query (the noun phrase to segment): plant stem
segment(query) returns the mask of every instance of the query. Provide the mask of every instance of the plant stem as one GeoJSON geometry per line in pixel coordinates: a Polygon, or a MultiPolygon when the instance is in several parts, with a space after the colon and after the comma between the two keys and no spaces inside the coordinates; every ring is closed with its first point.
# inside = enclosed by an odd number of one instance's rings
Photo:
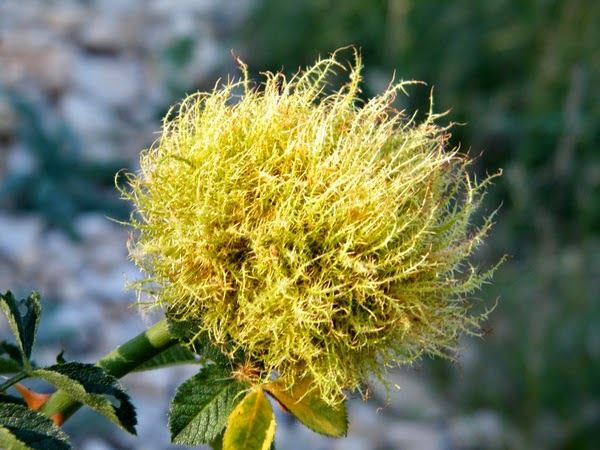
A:
{"type": "Polygon", "coordinates": [[[9,388],[20,381],[28,377],[28,374],[24,371],[22,371],[10,378],[0,386],[0,392],[4,392],[9,388]]]}
{"type": "MultiPolygon", "coordinates": [[[[143,363],[173,346],[178,341],[170,334],[166,318],[165,318],[132,339],[113,350],[99,360],[96,365],[103,368],[110,374],[118,378],[122,377],[143,363]]],[[[63,421],[67,420],[81,405],[72,399],[65,393],[59,390],[53,394],[43,406],[40,411],[49,417],[60,415],[63,421]]]]}

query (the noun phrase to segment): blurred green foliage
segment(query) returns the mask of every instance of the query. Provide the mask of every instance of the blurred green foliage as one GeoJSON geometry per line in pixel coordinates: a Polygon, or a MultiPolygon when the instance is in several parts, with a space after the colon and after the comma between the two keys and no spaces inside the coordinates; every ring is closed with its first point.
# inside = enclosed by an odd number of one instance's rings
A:
{"type": "Polygon", "coordinates": [[[16,116],[18,141],[30,155],[33,161],[33,167],[29,170],[8,173],[0,182],[0,206],[20,210],[35,210],[43,214],[49,225],[61,228],[73,237],[77,237],[73,225],[73,218],[78,213],[92,210],[104,212],[113,218],[126,219],[130,208],[117,197],[114,188],[115,173],[126,166],[126,161],[91,162],[83,157],[78,139],[64,122],[54,122],[49,119],[50,112],[41,105],[14,91],[1,90],[0,94],[10,105],[16,116]]]}
{"type": "MultiPolygon", "coordinates": [[[[600,228],[600,83],[600,3],[587,0],[529,0],[525,1],[495,0],[483,2],[475,0],[384,0],[335,2],[330,0],[308,0],[293,2],[262,0],[249,26],[247,40],[251,46],[246,52],[253,67],[276,69],[283,67],[290,73],[317,56],[348,44],[361,48],[366,68],[367,95],[379,91],[395,71],[398,78],[422,80],[435,87],[436,110],[451,109],[450,120],[468,125],[453,129],[457,141],[483,155],[479,161],[481,169],[493,171],[502,166],[507,172],[498,194],[506,202],[503,221],[511,221],[511,228],[518,231],[518,240],[509,239],[500,246],[513,252],[540,239],[563,242],[600,228]]],[[[426,108],[428,89],[412,90],[407,108],[426,108]]]]}
{"type": "Polygon", "coordinates": [[[446,120],[467,124],[453,127],[454,141],[478,156],[476,171],[480,174],[505,169],[488,199],[489,209],[502,203],[497,226],[481,257],[493,262],[503,253],[511,257],[480,297],[489,300],[500,297],[488,325],[490,334],[479,340],[470,340],[461,368],[438,361],[428,363],[433,383],[444,395],[452,412],[459,415],[481,410],[494,410],[517,434],[523,448],[592,449],[600,440],[600,239],[600,2],[585,0],[452,0],[345,0],[307,0],[292,2],[261,0],[245,33],[245,58],[254,68],[292,71],[314,60],[316,56],[352,44],[361,49],[365,66],[366,96],[381,91],[395,72],[396,78],[425,80],[430,87],[412,89],[402,108],[426,110],[429,91],[433,85],[436,111],[450,110],[446,120]]]}
{"type": "Polygon", "coordinates": [[[600,315],[600,286],[598,269],[600,265],[600,246],[585,242],[589,245],[568,247],[550,257],[532,258],[506,265],[496,276],[493,284],[483,293],[486,298],[501,298],[484,329],[487,335],[475,342],[465,342],[466,354],[459,359],[459,368],[438,360],[428,362],[428,368],[453,414],[485,409],[498,412],[519,431],[518,441],[523,442],[523,448],[566,449],[595,449],[600,437],[600,330],[598,326],[600,315]]]}

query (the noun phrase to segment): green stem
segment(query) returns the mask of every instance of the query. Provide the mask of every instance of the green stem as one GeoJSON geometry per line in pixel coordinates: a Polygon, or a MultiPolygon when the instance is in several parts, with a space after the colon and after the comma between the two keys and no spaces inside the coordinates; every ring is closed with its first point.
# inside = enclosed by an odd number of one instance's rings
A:
{"type": "MultiPolygon", "coordinates": [[[[115,377],[120,378],[130,372],[143,363],[176,344],[177,340],[169,332],[167,320],[163,319],[140,334],[112,351],[100,359],[96,364],[115,377]]],[[[49,417],[59,414],[63,415],[63,421],[67,419],[82,406],[60,390],[53,394],[43,406],[40,411],[49,417]]]]}
{"type": "Polygon", "coordinates": [[[10,378],[0,386],[0,392],[4,392],[9,388],[20,381],[28,377],[28,374],[24,371],[22,371],[10,378]]]}

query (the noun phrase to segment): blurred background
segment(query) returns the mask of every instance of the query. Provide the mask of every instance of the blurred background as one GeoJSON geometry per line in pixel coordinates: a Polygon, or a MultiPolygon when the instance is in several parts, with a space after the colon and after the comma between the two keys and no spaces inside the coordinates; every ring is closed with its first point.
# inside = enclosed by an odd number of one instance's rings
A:
{"type": "MultiPolygon", "coordinates": [[[[130,206],[120,200],[112,182],[117,169],[135,170],[139,152],[157,138],[162,114],[187,92],[210,89],[218,78],[237,73],[231,49],[247,63],[254,74],[270,69],[290,73],[339,47],[353,44],[362,50],[365,67],[364,93],[367,97],[383,90],[395,72],[396,79],[420,79],[429,86],[413,88],[400,105],[408,111],[426,111],[429,92],[433,86],[437,112],[450,110],[444,121],[465,124],[453,127],[454,144],[478,157],[474,170],[479,178],[503,168],[504,174],[493,186],[484,209],[489,212],[502,204],[492,236],[477,258],[490,265],[506,254],[510,258],[498,271],[493,284],[481,290],[476,308],[488,308],[498,301],[480,337],[464,338],[456,364],[433,359],[391,374],[400,387],[387,402],[385,392],[375,387],[371,402],[351,401],[349,438],[338,441],[321,438],[281,415],[276,439],[279,449],[434,449],[600,449],[600,2],[589,0],[344,0],[53,0],[0,0],[0,289],[25,294],[32,289],[41,290],[44,306],[37,360],[49,362],[62,347],[68,358],[90,361],[142,330],[149,321],[130,306],[136,295],[122,286],[139,275],[126,255],[127,229],[106,218],[126,219],[130,206]]],[[[125,377],[140,415],[139,438],[132,438],[91,413],[80,413],[67,425],[76,449],[169,449],[166,421],[169,394],[194,368],[179,368],[125,377]]],[[[0,322],[0,334],[6,335],[6,323],[0,322]]]]}

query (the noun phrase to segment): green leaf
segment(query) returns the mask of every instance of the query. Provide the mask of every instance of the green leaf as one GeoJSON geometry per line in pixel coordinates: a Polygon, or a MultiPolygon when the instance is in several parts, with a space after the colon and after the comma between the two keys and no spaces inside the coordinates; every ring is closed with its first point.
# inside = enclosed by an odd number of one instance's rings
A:
{"type": "Polygon", "coordinates": [[[56,363],[58,364],[62,364],[66,363],[66,361],[64,357],[65,350],[63,348],[58,355],[56,357],[56,363]]]}
{"type": "Polygon", "coordinates": [[[299,421],[312,430],[318,433],[333,437],[344,437],[347,433],[348,422],[345,402],[334,406],[328,404],[319,397],[316,390],[312,387],[312,380],[308,378],[304,378],[292,386],[292,389],[287,389],[285,385],[279,381],[275,381],[266,385],[264,389],[268,392],[281,404],[296,417],[299,421]]]}
{"type": "Polygon", "coordinates": [[[270,403],[263,393],[262,389],[254,389],[238,404],[228,418],[227,425],[223,439],[223,450],[269,450],[273,441],[275,433],[275,417],[270,403]]]}
{"type": "Polygon", "coordinates": [[[75,362],[68,362],[32,371],[32,377],[41,378],[63,391],[72,398],[102,414],[130,433],[135,434],[135,426],[137,422],[135,409],[127,395],[116,378],[106,373],[104,369],[94,365],[75,362]],[[118,407],[114,405],[107,396],[114,397],[119,403],[118,407]]]}
{"type": "Polygon", "coordinates": [[[0,374],[5,374],[14,373],[18,372],[22,370],[22,360],[20,348],[15,345],[11,343],[4,341],[0,341],[0,374]]]}
{"type": "Polygon", "coordinates": [[[233,379],[228,371],[218,365],[210,365],[204,367],[199,373],[184,382],[178,389],[172,402],[169,414],[169,426],[172,442],[191,446],[211,443],[224,428],[229,414],[241,397],[239,393],[245,389],[244,385],[233,379]]]}
{"type": "Polygon", "coordinates": [[[194,353],[200,355],[200,362],[203,363],[210,361],[222,366],[229,366],[229,359],[222,353],[220,349],[211,342],[206,332],[199,333],[189,330],[202,330],[200,321],[180,321],[167,317],[169,329],[170,333],[185,343],[189,344],[194,353]]]}
{"type": "Polygon", "coordinates": [[[46,450],[65,450],[71,448],[66,434],[56,427],[50,419],[44,415],[20,405],[4,403],[0,405],[0,448],[4,449],[19,450],[23,449],[46,450]]]}
{"type": "Polygon", "coordinates": [[[11,292],[8,291],[4,294],[0,294],[0,306],[7,318],[8,322],[15,337],[22,354],[23,365],[28,367],[32,348],[34,343],[41,312],[41,306],[38,292],[33,292],[25,300],[17,301],[11,292]],[[25,311],[21,312],[24,307],[25,311]]]}
{"type": "Polygon", "coordinates": [[[224,430],[218,434],[209,444],[212,450],[222,450],[223,448],[223,440],[224,430]]]}
{"type": "Polygon", "coordinates": [[[135,371],[144,371],[167,367],[180,364],[198,364],[199,362],[195,354],[183,345],[176,345],[159,354],[137,367],[136,367],[135,371]]]}

